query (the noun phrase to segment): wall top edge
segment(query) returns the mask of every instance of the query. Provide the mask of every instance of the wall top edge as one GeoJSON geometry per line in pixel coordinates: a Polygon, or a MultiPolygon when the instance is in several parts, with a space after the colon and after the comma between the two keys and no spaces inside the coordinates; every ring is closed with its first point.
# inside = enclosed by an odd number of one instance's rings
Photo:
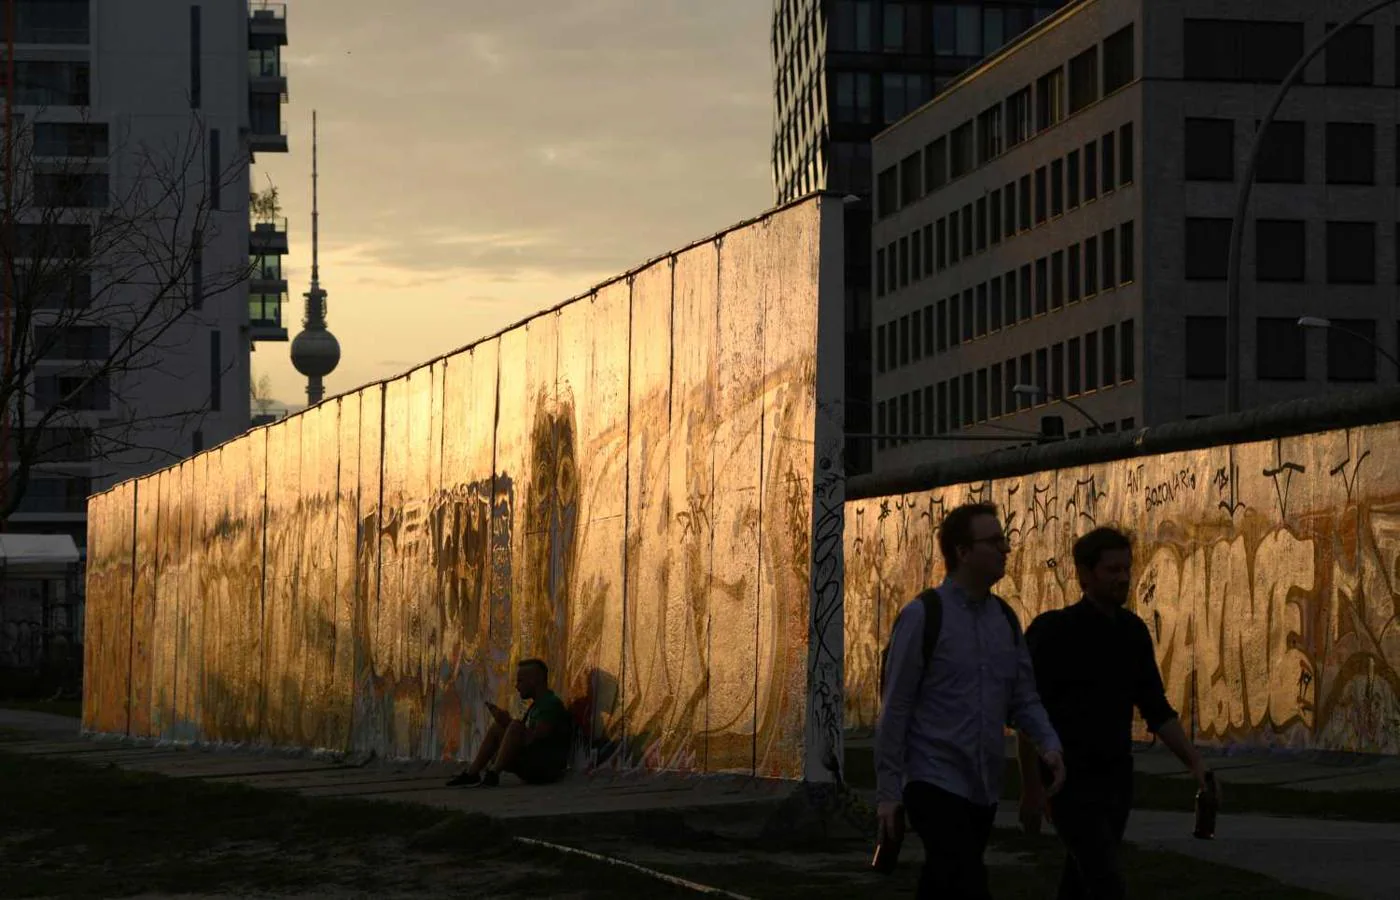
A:
{"type": "Polygon", "coordinates": [[[846,500],[851,501],[913,493],[951,486],[1128,459],[1368,426],[1400,419],[1400,388],[1370,388],[1320,395],[1214,417],[1182,421],[1068,442],[1011,449],[935,462],[888,472],[853,477],[847,481],[846,500]]]}

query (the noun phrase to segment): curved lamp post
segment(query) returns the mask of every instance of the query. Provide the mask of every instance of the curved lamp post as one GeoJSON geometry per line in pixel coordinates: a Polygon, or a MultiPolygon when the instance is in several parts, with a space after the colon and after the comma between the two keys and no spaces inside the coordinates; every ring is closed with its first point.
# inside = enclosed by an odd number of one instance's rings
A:
{"type": "Polygon", "coordinates": [[[1400,360],[1382,347],[1372,338],[1357,331],[1342,326],[1338,326],[1329,319],[1321,317],[1305,316],[1297,320],[1297,326],[1308,328],[1328,329],[1343,333],[1371,345],[1375,352],[1384,357],[1397,367],[1397,373],[1400,373],[1400,360]]]}
{"type": "Polygon", "coordinates": [[[1039,397],[1051,402],[1060,402],[1075,410],[1092,424],[1100,434],[1105,433],[1103,427],[1100,422],[1078,404],[1066,398],[1054,396],[1048,390],[1037,385],[1027,384],[1017,384],[1012,388],[1012,392],[1017,395],[1039,397]]]}
{"type": "Polygon", "coordinates": [[[1227,409],[1232,414],[1240,410],[1241,367],[1240,362],[1240,274],[1244,228],[1258,159],[1266,133],[1291,88],[1298,82],[1307,66],[1339,33],[1379,10],[1400,2],[1400,0],[1381,0],[1371,3],[1329,31],[1307,51],[1283,80],[1257,130],[1242,179],[1232,225],[1227,273],[1227,409]]]}

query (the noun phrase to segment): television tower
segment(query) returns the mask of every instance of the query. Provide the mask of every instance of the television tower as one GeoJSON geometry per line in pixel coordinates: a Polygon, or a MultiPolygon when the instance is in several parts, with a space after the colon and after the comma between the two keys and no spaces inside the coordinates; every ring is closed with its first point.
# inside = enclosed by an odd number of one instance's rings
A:
{"type": "Polygon", "coordinates": [[[339,341],[328,331],[326,323],[326,291],[320,287],[318,246],[319,234],[317,142],[316,112],[313,110],[313,155],[312,264],[310,288],[304,295],[306,301],[303,322],[303,331],[294,338],[291,348],[292,362],[297,371],[307,377],[307,391],[308,405],[315,405],[323,399],[324,393],[323,379],[337,367],[340,357],[339,341]]]}

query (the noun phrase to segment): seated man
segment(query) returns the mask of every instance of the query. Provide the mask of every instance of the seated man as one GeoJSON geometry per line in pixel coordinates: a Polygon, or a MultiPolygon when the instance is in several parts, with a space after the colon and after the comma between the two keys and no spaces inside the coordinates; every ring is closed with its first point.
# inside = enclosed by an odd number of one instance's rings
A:
{"type": "Polygon", "coordinates": [[[551,783],[561,777],[567,767],[572,741],[570,716],[561,699],[548,688],[548,666],[540,659],[526,659],[517,665],[516,686],[520,697],[531,702],[521,720],[513,722],[506,711],[488,701],[485,705],[494,719],[473,762],[461,773],[448,782],[448,786],[499,786],[500,772],[509,772],[529,784],[551,783]]]}

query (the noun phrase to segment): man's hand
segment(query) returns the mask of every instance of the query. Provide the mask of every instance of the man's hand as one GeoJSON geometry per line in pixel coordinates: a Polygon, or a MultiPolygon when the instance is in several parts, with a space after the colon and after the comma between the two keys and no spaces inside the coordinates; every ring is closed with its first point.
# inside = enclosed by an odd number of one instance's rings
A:
{"type": "Polygon", "coordinates": [[[905,821],[905,813],[901,803],[893,801],[881,801],[877,806],[877,819],[879,831],[879,839],[884,840],[887,836],[899,842],[903,838],[905,821]]]}
{"type": "Polygon", "coordinates": [[[503,727],[509,724],[510,720],[510,715],[503,709],[488,700],[485,705],[495,721],[503,727]]]}
{"type": "Polygon", "coordinates": [[[1053,776],[1052,782],[1045,791],[1045,797],[1054,797],[1062,787],[1065,781],[1066,773],[1063,757],[1060,751],[1054,750],[1041,753],[1041,760],[1051,769],[1053,776]]]}

